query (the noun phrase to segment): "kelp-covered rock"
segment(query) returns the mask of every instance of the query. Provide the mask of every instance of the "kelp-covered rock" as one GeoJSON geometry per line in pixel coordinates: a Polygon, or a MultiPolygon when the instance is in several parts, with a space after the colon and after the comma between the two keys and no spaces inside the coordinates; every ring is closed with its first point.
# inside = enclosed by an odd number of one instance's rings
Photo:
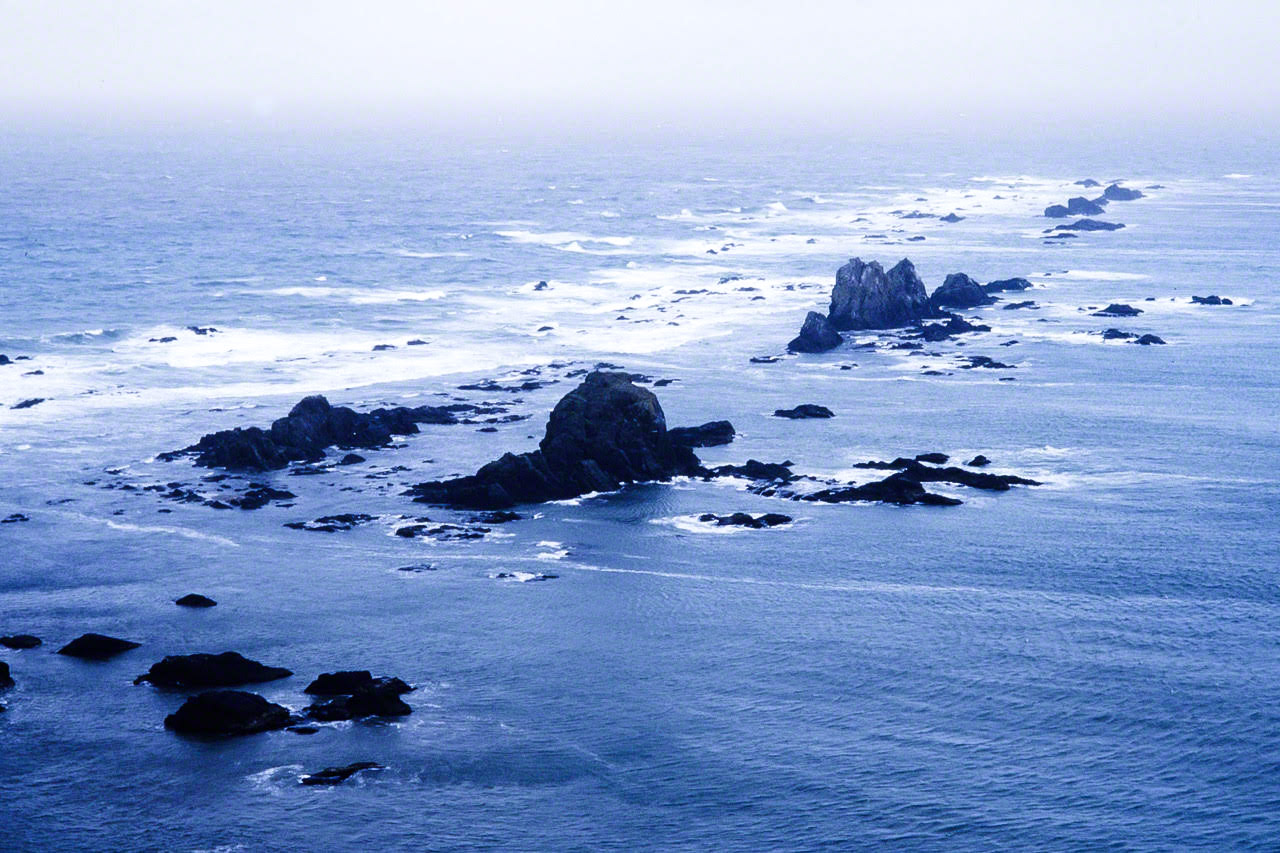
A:
{"type": "Polygon", "coordinates": [[[484,509],[502,509],[516,504],[565,499],[596,491],[613,491],[625,483],[660,480],[702,471],[697,458],[687,446],[675,443],[668,433],[663,411],[654,393],[635,385],[628,374],[595,371],[555,405],[538,450],[517,455],[509,453],[483,467],[472,476],[420,484],[410,490],[418,502],[484,509]]]}

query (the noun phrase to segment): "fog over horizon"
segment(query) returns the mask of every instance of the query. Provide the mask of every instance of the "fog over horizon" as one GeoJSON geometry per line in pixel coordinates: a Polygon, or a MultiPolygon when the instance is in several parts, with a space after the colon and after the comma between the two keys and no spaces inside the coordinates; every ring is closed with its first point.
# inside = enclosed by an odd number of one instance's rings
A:
{"type": "Polygon", "coordinates": [[[11,129],[44,125],[186,125],[212,122],[236,127],[408,125],[445,131],[498,128],[565,132],[809,128],[814,130],[1039,125],[1060,130],[1085,122],[1096,127],[1229,124],[1234,132],[1269,132],[1280,124],[1280,80],[1272,56],[1280,35],[1280,4],[1257,2],[1106,3],[1102,2],[862,3],[654,2],[597,4],[560,0],[540,4],[486,3],[259,4],[226,0],[218,3],[39,4],[0,1],[6,25],[0,33],[0,116],[11,129]]]}

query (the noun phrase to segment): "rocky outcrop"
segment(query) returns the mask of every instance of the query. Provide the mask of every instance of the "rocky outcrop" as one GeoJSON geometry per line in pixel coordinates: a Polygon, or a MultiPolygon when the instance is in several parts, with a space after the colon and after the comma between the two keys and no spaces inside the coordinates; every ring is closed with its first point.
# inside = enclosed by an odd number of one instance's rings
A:
{"type": "Polygon", "coordinates": [[[972,308],[991,303],[995,301],[980,284],[964,273],[953,273],[948,275],[941,286],[935,290],[929,301],[937,312],[945,308],[962,309],[972,308]]]}
{"type": "Polygon", "coordinates": [[[823,406],[815,404],[802,404],[790,409],[779,409],[774,411],[773,416],[788,419],[825,419],[834,417],[834,413],[829,409],[823,406]]]}
{"type": "Polygon", "coordinates": [[[210,608],[216,606],[217,602],[210,598],[199,594],[192,593],[175,600],[175,604],[179,606],[191,608],[210,608]]]}
{"type": "Polygon", "coordinates": [[[754,516],[744,512],[736,512],[729,515],[723,516],[712,513],[705,513],[699,516],[699,521],[713,523],[717,526],[739,526],[754,529],[764,529],[791,523],[793,519],[789,516],[777,513],[768,513],[758,516],[754,516]]]}
{"type": "Polygon", "coordinates": [[[674,444],[689,447],[703,447],[727,445],[735,439],[736,432],[732,424],[726,420],[709,422],[695,427],[683,427],[673,428],[668,431],[668,435],[674,444]]]}
{"type": "Polygon", "coordinates": [[[921,482],[900,471],[883,480],[856,486],[846,486],[823,490],[802,496],[802,500],[834,503],[867,501],[904,505],[917,504],[939,506],[952,506],[962,504],[961,500],[926,491],[921,482]]]}
{"type": "Polygon", "coordinates": [[[15,687],[15,683],[11,676],[8,662],[0,661],[0,689],[15,687]]]}
{"type": "Polygon", "coordinates": [[[335,721],[350,720],[373,716],[404,716],[412,713],[412,708],[400,698],[403,692],[399,679],[378,679],[374,685],[358,688],[352,692],[310,705],[306,710],[307,719],[319,721],[335,721]]]}
{"type": "Polygon", "coordinates": [[[1105,213],[1106,198],[1097,201],[1088,199],[1082,196],[1069,198],[1067,205],[1053,205],[1045,209],[1044,216],[1051,218],[1062,218],[1068,216],[1091,216],[1105,213]]]}
{"type": "Polygon", "coordinates": [[[1029,289],[1034,285],[1025,278],[1016,277],[1007,279],[993,281],[983,286],[983,290],[988,294],[1012,291],[1020,291],[1029,289]]]}
{"type": "Polygon", "coordinates": [[[1105,188],[1102,197],[1110,201],[1128,201],[1142,198],[1145,195],[1139,190],[1122,187],[1117,184],[1111,184],[1105,188]]]}
{"type": "Polygon", "coordinates": [[[140,647],[139,643],[94,633],[85,633],[58,650],[57,654],[88,660],[105,661],[125,652],[140,647]]]}
{"type": "Polygon", "coordinates": [[[18,635],[12,635],[0,636],[0,646],[14,650],[25,650],[35,648],[41,646],[42,642],[38,637],[27,634],[20,634],[18,635]]]}
{"type": "Polygon", "coordinates": [[[366,770],[383,769],[382,765],[372,761],[362,761],[339,767],[331,767],[302,777],[301,784],[305,786],[335,785],[340,784],[357,773],[366,770]]]}
{"type": "Polygon", "coordinates": [[[1141,345],[1163,345],[1167,343],[1160,337],[1153,334],[1142,334],[1134,343],[1141,345]]]}
{"type": "Polygon", "coordinates": [[[369,670],[341,671],[321,674],[306,687],[304,692],[310,695],[328,696],[351,695],[361,690],[385,687],[396,691],[396,696],[414,690],[400,678],[390,677],[374,678],[369,670]]]}
{"type": "Polygon", "coordinates": [[[551,413],[544,437],[537,450],[517,455],[509,453],[483,467],[472,476],[420,484],[409,490],[418,502],[482,509],[504,509],[516,504],[565,499],[592,492],[615,490],[626,483],[659,480],[701,472],[701,466],[690,448],[673,442],[667,430],[664,414],[655,394],[634,384],[627,374],[598,371],[590,373],[581,385],[562,398],[551,413]]]}
{"type": "Polygon", "coordinates": [[[790,352],[809,353],[819,353],[828,351],[841,345],[843,339],[824,314],[813,311],[809,311],[798,336],[788,343],[787,348],[790,352]]]}
{"type": "Polygon", "coordinates": [[[1118,303],[1112,303],[1100,311],[1094,312],[1092,316],[1109,317],[1129,317],[1136,316],[1144,312],[1142,310],[1126,304],[1118,303]]]}
{"type": "Polygon", "coordinates": [[[1057,226],[1052,230],[1063,231],[1113,231],[1121,229],[1125,227],[1123,223],[1112,223],[1088,218],[1084,218],[1070,224],[1057,226]]]}
{"type": "Polygon", "coordinates": [[[953,212],[952,212],[944,216],[939,217],[941,222],[950,223],[956,223],[965,219],[953,212]]]}
{"type": "Polygon", "coordinates": [[[1216,295],[1211,295],[1204,297],[1192,295],[1191,300],[1192,304],[1211,305],[1209,306],[1227,305],[1233,305],[1232,299],[1220,297],[1216,295]]]}
{"type": "Polygon", "coordinates": [[[291,715],[287,708],[270,702],[257,694],[231,690],[219,690],[206,692],[190,698],[174,713],[166,717],[164,724],[166,729],[186,734],[230,736],[243,735],[286,728],[291,722],[291,715]]]}
{"type": "Polygon", "coordinates": [[[878,261],[864,262],[859,258],[853,258],[838,270],[828,314],[829,322],[835,330],[887,329],[915,325],[925,318],[936,316],[923,283],[909,259],[903,259],[886,274],[878,261]]]}
{"type": "Polygon", "coordinates": [[[246,658],[235,652],[228,651],[220,654],[199,653],[188,655],[167,656],[161,661],[153,665],[147,673],[136,678],[134,684],[149,683],[158,687],[185,688],[223,687],[272,681],[290,676],[292,672],[286,668],[267,666],[246,658]]]}
{"type": "Polygon", "coordinates": [[[197,465],[247,471],[263,471],[283,468],[292,462],[314,462],[324,458],[326,448],[333,446],[344,448],[375,448],[388,445],[393,435],[417,434],[419,423],[448,424],[457,423],[456,412],[474,408],[465,405],[408,407],[398,407],[361,413],[346,407],[333,407],[324,396],[314,395],[299,402],[285,417],[278,419],[266,430],[256,427],[225,430],[203,436],[197,444],[177,452],[162,454],[161,458],[170,459],[186,454],[193,454],[197,465]]]}
{"type": "Polygon", "coordinates": [[[945,482],[989,491],[1007,491],[1012,485],[1040,485],[1040,482],[1013,475],[1001,475],[970,471],[957,467],[934,467],[917,460],[900,457],[890,462],[873,461],[855,464],[856,468],[896,470],[919,483],[932,482],[945,482]]]}

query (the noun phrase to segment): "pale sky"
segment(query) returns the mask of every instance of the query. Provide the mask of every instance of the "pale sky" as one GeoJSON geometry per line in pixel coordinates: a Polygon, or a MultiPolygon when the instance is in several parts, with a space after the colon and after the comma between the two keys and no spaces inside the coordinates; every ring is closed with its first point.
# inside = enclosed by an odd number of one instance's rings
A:
{"type": "Polygon", "coordinates": [[[445,126],[558,123],[609,123],[767,126],[783,123],[847,126],[876,122],[928,125],[957,119],[1013,121],[1030,116],[1070,121],[1152,119],[1280,123],[1280,0],[1235,0],[951,2],[814,2],[810,0],[719,2],[577,2],[282,2],[231,0],[212,2],[15,2],[0,0],[0,115],[8,122],[113,120],[328,121],[341,124],[392,121],[445,126]]]}

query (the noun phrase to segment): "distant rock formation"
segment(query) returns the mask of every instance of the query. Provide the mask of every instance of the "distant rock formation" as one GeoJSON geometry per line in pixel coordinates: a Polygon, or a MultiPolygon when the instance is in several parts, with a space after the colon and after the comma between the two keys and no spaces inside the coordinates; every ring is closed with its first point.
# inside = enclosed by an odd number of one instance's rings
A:
{"type": "Polygon", "coordinates": [[[198,443],[181,451],[162,454],[161,458],[168,460],[184,454],[195,454],[197,465],[247,471],[263,471],[283,468],[295,461],[315,462],[325,457],[325,448],[333,446],[343,447],[374,448],[388,445],[392,436],[418,433],[418,423],[452,424],[457,422],[456,412],[476,408],[464,405],[408,407],[399,407],[362,413],[346,407],[333,407],[324,396],[316,395],[303,399],[284,417],[273,422],[269,430],[254,427],[225,430],[203,436],[198,443]]]}
{"type": "Polygon", "coordinates": [[[626,373],[594,371],[555,406],[538,450],[517,455],[509,453],[479,469],[474,475],[416,485],[410,491],[418,502],[482,509],[502,509],[518,504],[571,498],[591,492],[615,490],[625,483],[666,479],[703,470],[690,448],[673,442],[666,428],[665,416],[655,394],[634,384],[626,373]]]}
{"type": "Polygon", "coordinates": [[[1052,218],[1062,218],[1068,216],[1091,216],[1105,213],[1104,205],[1108,199],[1091,200],[1080,196],[1069,198],[1067,205],[1051,205],[1045,209],[1044,216],[1052,218]]]}
{"type": "Polygon", "coordinates": [[[853,258],[838,270],[828,315],[830,324],[836,330],[885,329],[916,325],[923,319],[936,315],[929,301],[927,292],[912,263],[904,258],[886,274],[879,262],[866,263],[859,258],[853,258]]]}
{"type": "Polygon", "coordinates": [[[983,290],[989,294],[1011,291],[1020,291],[1029,289],[1034,285],[1025,278],[1016,277],[1007,279],[993,281],[983,286],[983,290]]]}
{"type": "Polygon", "coordinates": [[[944,216],[939,217],[940,221],[948,223],[955,223],[963,220],[965,217],[958,216],[956,213],[952,212],[944,216]]]}
{"type": "Polygon", "coordinates": [[[943,284],[935,290],[929,300],[935,311],[940,311],[944,308],[971,308],[991,303],[995,301],[980,284],[964,273],[952,273],[947,276],[943,284]]]}
{"type": "Polygon", "coordinates": [[[1121,229],[1126,226],[1122,223],[1112,223],[1088,218],[1084,218],[1070,224],[1057,226],[1052,230],[1059,231],[1112,231],[1121,229]]]}
{"type": "Polygon", "coordinates": [[[1144,312],[1142,310],[1126,304],[1118,303],[1112,303],[1100,311],[1094,312],[1092,316],[1107,317],[1129,317],[1136,316],[1144,312]]]}
{"type": "Polygon", "coordinates": [[[1105,188],[1103,194],[1103,198],[1112,201],[1128,201],[1143,198],[1144,194],[1139,190],[1122,187],[1113,183],[1105,188]]]}
{"type": "Polygon", "coordinates": [[[1232,300],[1228,298],[1211,295],[1204,297],[1193,295],[1190,300],[1194,304],[1208,305],[1213,306],[1226,305],[1228,306],[1233,304],[1232,300]]]}
{"type": "Polygon", "coordinates": [[[787,347],[790,352],[811,353],[825,352],[839,346],[844,340],[828,320],[826,316],[818,312],[809,311],[798,336],[789,342],[787,347]]]}

